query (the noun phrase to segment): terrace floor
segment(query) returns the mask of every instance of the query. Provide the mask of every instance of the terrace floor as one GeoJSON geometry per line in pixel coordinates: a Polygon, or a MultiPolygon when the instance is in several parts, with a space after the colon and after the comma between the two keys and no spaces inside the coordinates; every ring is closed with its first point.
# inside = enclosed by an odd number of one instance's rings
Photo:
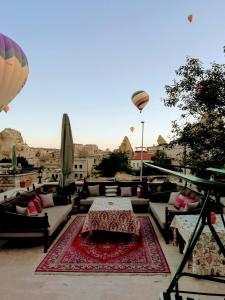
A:
{"type": "MultiPolygon", "coordinates": [[[[0,300],[9,300],[13,299],[20,300],[35,299],[50,300],[72,299],[87,300],[135,300],[139,299],[144,300],[152,300],[159,299],[160,292],[165,291],[168,287],[172,277],[177,268],[182,257],[177,248],[171,244],[166,245],[153,221],[152,221],[159,240],[171,270],[171,274],[167,275],[123,275],[112,275],[106,274],[90,275],[86,274],[82,275],[37,275],[33,272],[44,256],[42,245],[24,248],[21,244],[16,248],[9,247],[3,248],[5,241],[0,241],[0,300]]],[[[180,280],[180,288],[195,291],[204,291],[225,293],[225,285],[189,278],[184,278],[180,280]]],[[[198,295],[195,299],[225,299],[222,297],[211,297],[198,295]]],[[[76,216],[75,214],[68,223],[70,223],[76,216]]],[[[67,224],[64,229],[61,233],[66,229],[67,224]]]]}

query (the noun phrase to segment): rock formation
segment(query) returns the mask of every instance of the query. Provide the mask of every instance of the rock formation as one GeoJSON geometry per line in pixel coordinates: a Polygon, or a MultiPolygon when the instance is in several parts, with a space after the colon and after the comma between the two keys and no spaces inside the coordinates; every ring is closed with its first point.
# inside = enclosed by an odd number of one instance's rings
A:
{"type": "Polygon", "coordinates": [[[167,144],[166,140],[160,135],[159,134],[157,141],[158,145],[163,145],[167,144]]]}
{"type": "Polygon", "coordinates": [[[10,158],[11,154],[11,150],[13,145],[16,145],[16,150],[18,154],[22,153],[26,148],[29,148],[27,144],[24,143],[22,136],[20,132],[14,129],[9,128],[5,128],[1,133],[0,131],[0,158],[10,158]]]}
{"type": "MultiPolygon", "coordinates": [[[[0,160],[4,158],[9,159],[11,158],[12,148],[13,145],[16,145],[16,152],[17,156],[22,156],[26,158],[30,164],[36,167],[40,167],[41,166],[49,168],[59,168],[59,161],[60,151],[59,149],[45,148],[40,147],[36,148],[28,146],[24,141],[20,132],[14,129],[9,128],[5,128],[0,134],[0,160]]],[[[101,157],[104,153],[104,151],[100,150],[97,145],[89,144],[84,145],[80,144],[74,144],[74,151],[75,157],[97,157],[95,161],[99,161],[98,156],[101,157]]]]}
{"type": "Polygon", "coordinates": [[[130,158],[132,157],[134,152],[133,151],[132,147],[129,140],[127,136],[125,136],[118,150],[121,152],[123,152],[127,153],[129,159],[130,158]]]}

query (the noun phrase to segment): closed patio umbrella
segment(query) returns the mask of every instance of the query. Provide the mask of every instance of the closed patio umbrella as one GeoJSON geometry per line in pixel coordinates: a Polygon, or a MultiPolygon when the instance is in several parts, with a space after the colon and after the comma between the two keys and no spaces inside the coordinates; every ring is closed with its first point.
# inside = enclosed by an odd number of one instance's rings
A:
{"type": "Polygon", "coordinates": [[[74,157],[73,140],[72,133],[70,125],[69,116],[65,113],[64,112],[62,122],[61,141],[60,158],[61,172],[59,185],[63,188],[75,182],[74,181],[73,167],[74,157]]]}
{"type": "Polygon", "coordinates": [[[17,162],[16,151],[16,147],[14,144],[12,147],[12,169],[13,173],[16,173],[17,169],[17,162]]]}

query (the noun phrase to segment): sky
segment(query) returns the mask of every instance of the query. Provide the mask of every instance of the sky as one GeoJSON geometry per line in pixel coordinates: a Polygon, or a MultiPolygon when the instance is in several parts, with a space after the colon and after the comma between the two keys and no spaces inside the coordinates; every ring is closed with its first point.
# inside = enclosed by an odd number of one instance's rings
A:
{"type": "Polygon", "coordinates": [[[0,32],[9,37],[19,44],[26,54],[29,65],[29,75],[25,86],[10,104],[10,112],[0,112],[0,131],[7,127],[20,131],[25,142],[32,147],[60,148],[62,113],[67,113],[70,119],[74,143],[85,144],[96,144],[101,150],[118,148],[126,135],[129,139],[133,148],[141,146],[141,121],[144,121],[144,147],[156,144],[160,133],[168,142],[171,137],[171,122],[180,116],[178,109],[165,107],[162,100],[165,96],[165,85],[171,85],[176,76],[175,70],[185,63],[187,57],[200,58],[205,68],[209,67],[211,62],[224,63],[223,47],[225,43],[225,0],[81,0],[21,0],[1,1],[0,32]],[[137,90],[145,90],[150,96],[150,100],[141,114],[131,101],[131,95],[137,90]],[[191,24],[186,18],[192,13],[196,19],[191,24]],[[134,132],[129,131],[131,126],[136,127],[134,132]]]}

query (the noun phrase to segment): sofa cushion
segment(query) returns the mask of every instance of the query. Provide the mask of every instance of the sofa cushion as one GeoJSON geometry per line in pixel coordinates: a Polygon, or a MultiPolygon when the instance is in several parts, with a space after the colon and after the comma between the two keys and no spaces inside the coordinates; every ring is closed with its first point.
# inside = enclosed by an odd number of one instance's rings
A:
{"type": "Polygon", "coordinates": [[[185,203],[185,196],[183,194],[179,194],[175,200],[174,205],[174,207],[178,210],[183,209],[181,208],[185,208],[186,204],[185,203]]]}
{"type": "Polygon", "coordinates": [[[172,192],[170,193],[170,197],[168,203],[169,204],[174,205],[176,200],[176,199],[180,193],[178,192],[172,192]]]}
{"type": "Polygon", "coordinates": [[[92,204],[95,198],[96,200],[96,197],[95,197],[88,197],[84,199],[80,199],[80,205],[88,206],[92,205],[92,204]]]}
{"type": "Polygon", "coordinates": [[[225,197],[220,197],[220,201],[221,205],[225,207],[225,197]]]}
{"type": "Polygon", "coordinates": [[[16,212],[19,214],[26,216],[28,213],[27,208],[25,207],[20,206],[16,205],[16,212]]]}
{"type": "Polygon", "coordinates": [[[122,187],[120,188],[121,190],[121,197],[131,197],[132,195],[132,188],[130,187],[122,187]]]}
{"type": "Polygon", "coordinates": [[[185,211],[189,212],[193,210],[199,206],[201,204],[198,202],[187,202],[186,204],[185,211]]]}
{"type": "Polygon", "coordinates": [[[165,203],[150,202],[150,208],[152,212],[152,213],[158,222],[161,228],[164,229],[165,229],[166,225],[165,216],[165,203]]]}
{"type": "Polygon", "coordinates": [[[41,199],[43,204],[43,208],[52,207],[54,206],[53,195],[54,194],[51,193],[47,194],[39,194],[39,195],[41,199]]]}
{"type": "Polygon", "coordinates": [[[129,197],[131,201],[131,204],[136,206],[140,205],[141,207],[142,205],[147,206],[149,205],[149,199],[141,198],[134,196],[130,197],[129,197]]]}
{"type": "Polygon", "coordinates": [[[34,203],[38,213],[40,213],[42,210],[43,203],[40,197],[36,195],[32,200],[34,203]]]}
{"type": "Polygon", "coordinates": [[[27,212],[28,216],[37,216],[38,214],[38,212],[35,205],[33,201],[29,201],[27,205],[27,212]]]}
{"type": "Polygon", "coordinates": [[[100,195],[99,190],[99,185],[89,185],[88,188],[89,196],[99,196],[100,195]]]}
{"type": "Polygon", "coordinates": [[[105,196],[108,197],[116,197],[117,195],[118,186],[105,186],[105,196]]]}
{"type": "Polygon", "coordinates": [[[52,234],[61,223],[66,220],[68,215],[72,209],[72,204],[68,204],[68,205],[61,206],[57,206],[45,208],[43,209],[41,214],[38,215],[43,217],[46,212],[48,215],[48,221],[50,226],[48,229],[48,235],[51,236],[52,234]]]}

